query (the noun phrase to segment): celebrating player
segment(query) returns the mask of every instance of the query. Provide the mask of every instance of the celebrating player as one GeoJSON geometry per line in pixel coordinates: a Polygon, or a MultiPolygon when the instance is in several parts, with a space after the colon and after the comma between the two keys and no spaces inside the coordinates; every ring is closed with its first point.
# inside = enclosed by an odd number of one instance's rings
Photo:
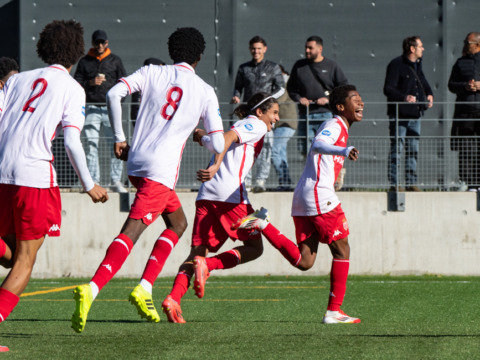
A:
{"type": "Polygon", "coordinates": [[[69,74],[72,67],[84,53],[83,27],[75,21],[53,21],[45,27],[40,34],[37,46],[37,53],[42,60],[51,66],[21,73],[11,77],[0,93],[0,196],[2,203],[0,210],[0,265],[11,269],[0,288],[0,322],[5,320],[19,301],[19,297],[27,285],[36,259],[36,255],[46,236],[59,236],[61,223],[61,201],[55,170],[52,164],[53,158],[51,147],[57,131],[63,128],[65,148],[71,162],[85,190],[94,202],[105,202],[108,198],[106,190],[94,183],[88,171],[80,137],[85,117],[85,91],[69,74]]]}
{"type": "Polygon", "coordinates": [[[168,46],[170,56],[175,64],[170,66],[144,66],[128,77],[124,78],[108,92],[107,97],[110,117],[113,125],[115,141],[114,150],[117,157],[127,161],[127,169],[130,181],[138,189],[128,217],[119,234],[107,249],[105,257],[89,284],[81,285],[74,290],[76,308],[72,318],[72,328],[77,332],[83,331],[91,304],[101,290],[121,267],[143,231],[161,215],[167,226],[155,243],[139,285],[132,292],[128,300],[137,307],[138,313],[149,321],[158,322],[160,318],[153,304],[152,295],[152,287],[170,253],[187,227],[187,221],[179,200],[174,190],[178,175],[180,163],[185,142],[201,118],[211,138],[214,151],[220,154],[224,149],[224,140],[222,120],[220,115],[218,100],[212,87],[206,84],[194,71],[205,48],[205,42],[202,34],[196,28],[179,28],[169,37],[168,46]],[[140,106],[131,146],[127,145],[122,127],[121,98],[139,90],[143,97],[140,106]]]}
{"type": "MultiPolygon", "coordinates": [[[[189,290],[191,276],[195,273],[194,289],[197,297],[203,298],[205,282],[213,269],[229,269],[256,259],[264,252],[260,233],[242,229],[231,230],[231,223],[255,211],[249,203],[244,183],[245,178],[262,148],[265,134],[273,128],[275,122],[279,120],[279,107],[276,99],[265,93],[256,93],[247,103],[236,108],[235,114],[240,118],[225,135],[225,150],[219,155],[213,156],[208,168],[197,172],[198,180],[202,181],[196,201],[196,213],[193,230],[191,253],[180,267],[171,292],[162,303],[162,308],[170,322],[185,323],[180,306],[181,297],[189,290]],[[217,252],[229,237],[234,240],[244,241],[243,245],[212,257],[204,258],[210,252],[217,252]]],[[[199,128],[195,133],[194,140],[205,146],[210,147],[211,139],[199,128]]]]}
{"type": "Polygon", "coordinates": [[[334,191],[334,184],[346,157],[356,162],[359,152],[354,146],[347,147],[348,131],[352,124],[362,120],[364,104],[354,85],[344,85],[334,89],[329,97],[329,102],[335,117],[320,126],[310,150],[304,170],[294,192],[293,198],[292,213],[296,230],[297,246],[286,237],[270,223],[266,209],[262,209],[242,219],[232,228],[258,229],[277,250],[294,266],[303,271],[310,269],[315,262],[319,242],[328,244],[333,257],[330,279],[330,295],[326,313],[323,318],[325,324],[346,323],[360,323],[360,319],[348,316],[340,309],[345,295],[349,266],[350,247],[348,242],[349,228],[339,200],[334,191]]]}

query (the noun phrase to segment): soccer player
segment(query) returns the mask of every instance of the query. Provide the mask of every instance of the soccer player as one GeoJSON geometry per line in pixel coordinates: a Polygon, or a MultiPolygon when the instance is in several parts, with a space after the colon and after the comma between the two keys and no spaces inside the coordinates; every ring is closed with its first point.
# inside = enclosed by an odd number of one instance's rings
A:
{"type": "Polygon", "coordinates": [[[151,65],[142,67],[130,76],[121,79],[107,94],[107,104],[114,131],[115,142],[114,149],[116,157],[127,161],[127,169],[130,181],[137,189],[136,195],[126,222],[107,250],[106,255],[89,284],[81,285],[74,290],[76,308],[72,318],[72,328],[77,332],[82,332],[86,324],[87,316],[92,303],[100,291],[110,280],[121,267],[143,231],[161,215],[167,227],[157,239],[147,263],[139,285],[135,287],[129,297],[130,302],[136,307],[140,316],[152,322],[159,322],[160,318],[153,304],[152,295],[152,287],[170,253],[187,227],[187,221],[179,200],[174,190],[185,143],[201,118],[207,131],[211,138],[214,151],[220,154],[224,149],[224,136],[218,101],[213,89],[195,74],[194,70],[200,60],[205,48],[205,42],[202,34],[196,28],[179,28],[168,38],[168,50],[175,65],[157,66],[151,65]],[[140,106],[131,146],[127,145],[122,127],[121,98],[139,90],[143,97],[140,106]]]}
{"type": "Polygon", "coordinates": [[[106,190],[94,183],[88,171],[80,137],[85,118],[85,91],[68,73],[84,52],[83,29],[79,23],[72,21],[54,21],[47,25],[40,34],[37,44],[37,54],[49,67],[24,72],[11,77],[0,93],[0,196],[2,203],[0,210],[0,265],[11,269],[0,287],[0,322],[5,320],[19,301],[19,297],[27,285],[36,259],[36,255],[46,236],[59,236],[61,223],[61,199],[55,172],[51,147],[55,134],[63,128],[65,149],[86,193],[90,196],[93,202],[105,202],[108,198],[106,190]]]}
{"type": "Polygon", "coordinates": [[[341,309],[345,293],[349,267],[350,248],[348,241],[349,230],[346,218],[334,190],[334,183],[343,165],[345,157],[356,162],[359,152],[354,146],[347,147],[348,131],[352,124],[362,120],[364,104],[354,85],[344,85],[334,89],[329,96],[329,102],[335,118],[325,122],[318,130],[309,153],[304,170],[294,192],[292,208],[292,214],[296,230],[297,246],[270,223],[266,209],[262,209],[240,220],[232,228],[258,229],[277,250],[294,266],[303,271],[310,269],[315,262],[319,242],[328,244],[333,257],[330,279],[330,296],[326,312],[322,322],[327,324],[344,323],[360,323],[360,319],[348,316],[341,309]]]}
{"type": "MultiPolygon", "coordinates": [[[[225,135],[225,149],[222,154],[213,157],[207,170],[198,170],[197,177],[202,183],[196,201],[196,213],[193,230],[191,253],[180,267],[171,292],[162,303],[163,310],[170,322],[185,323],[180,306],[181,299],[190,286],[190,279],[195,273],[194,289],[197,297],[203,298],[205,283],[211,271],[219,269],[229,269],[256,259],[264,252],[260,233],[240,229],[231,231],[231,224],[254,211],[248,199],[244,181],[263,145],[265,134],[273,128],[275,122],[279,120],[279,106],[277,100],[266,93],[256,93],[247,104],[240,105],[234,112],[240,118],[225,135]],[[216,253],[229,237],[233,240],[245,241],[242,245],[212,257],[204,258],[210,252],[216,253]]],[[[196,130],[194,140],[208,147],[212,140],[201,130],[196,130]]]]}

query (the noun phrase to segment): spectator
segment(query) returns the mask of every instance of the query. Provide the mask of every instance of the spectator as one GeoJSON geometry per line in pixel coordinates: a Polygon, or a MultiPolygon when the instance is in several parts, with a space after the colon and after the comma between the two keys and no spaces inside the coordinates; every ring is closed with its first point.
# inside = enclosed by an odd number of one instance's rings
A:
{"type": "Polygon", "coordinates": [[[389,171],[388,176],[391,186],[390,191],[396,191],[398,184],[397,173],[402,150],[405,143],[405,167],[406,191],[421,191],[417,185],[417,161],[421,124],[420,120],[426,109],[433,107],[433,93],[424,75],[422,68],[422,59],[424,48],[421,40],[417,35],[403,39],[403,54],[395,58],[388,64],[384,87],[384,93],[387,97],[387,102],[406,102],[410,104],[400,104],[397,111],[397,104],[388,104],[387,112],[390,119],[389,127],[391,148],[390,153],[389,171]],[[398,148],[396,139],[398,136],[399,141],[398,148]]]}
{"type": "MultiPolygon", "coordinates": [[[[243,91],[243,101],[247,102],[255,93],[264,92],[271,95],[275,98],[279,98],[285,91],[285,83],[279,65],[264,58],[267,49],[267,45],[265,40],[259,36],[254,36],[249,42],[249,49],[253,60],[240,65],[236,77],[233,96],[231,101],[234,105],[240,102],[240,98],[243,91]]],[[[265,183],[268,178],[270,171],[270,166],[273,138],[273,134],[269,131],[264,139],[264,145],[256,161],[257,165],[257,170],[255,174],[253,192],[259,192],[266,191],[265,183]]],[[[252,172],[250,172],[246,180],[247,188],[252,181],[252,172]]]]}
{"type": "Polygon", "coordinates": [[[2,90],[5,84],[9,78],[13,75],[18,73],[19,71],[19,67],[16,61],[13,59],[6,57],[0,57],[0,90],[2,90]]]}
{"type": "Polygon", "coordinates": [[[323,49],[323,41],[321,37],[317,36],[311,36],[306,40],[305,49],[305,59],[298,60],[293,66],[287,87],[287,90],[292,100],[298,102],[299,118],[305,121],[300,121],[298,125],[298,135],[300,138],[298,144],[299,150],[302,155],[306,156],[312,139],[315,137],[316,131],[323,121],[334,117],[328,105],[329,101],[328,97],[330,92],[337,86],[344,85],[348,83],[347,79],[343,72],[336,62],[322,55],[323,49]],[[308,130],[306,121],[308,119],[308,130]]]}
{"type": "MultiPolygon", "coordinates": [[[[297,128],[297,112],[296,105],[286,91],[284,94],[277,99],[279,103],[280,109],[279,115],[280,121],[275,125],[273,146],[271,159],[277,175],[279,185],[275,191],[288,191],[292,190],[292,181],[290,177],[287,155],[287,146],[288,142],[295,132],[297,128]]],[[[279,65],[280,68],[286,84],[289,77],[289,74],[282,65],[279,65]]]]}
{"type": "MultiPolygon", "coordinates": [[[[135,123],[137,116],[141,99],[141,92],[137,92],[132,94],[131,103],[132,101],[130,116],[133,126],[135,126],[135,123]]],[[[143,64],[144,66],[153,65],[165,65],[167,64],[163,61],[157,58],[152,57],[146,59],[143,64]]]]}
{"type": "Polygon", "coordinates": [[[103,126],[103,134],[107,141],[107,145],[110,152],[110,165],[111,189],[117,192],[127,192],[121,180],[123,165],[121,160],[115,158],[113,153],[112,130],[108,117],[106,102],[106,94],[110,88],[114,86],[121,77],[126,76],[126,72],[121,59],[108,48],[109,44],[106,32],[102,30],[96,30],[92,35],[92,46],[87,55],[80,59],[74,77],[82,86],[85,90],[87,103],[91,103],[86,108],[86,118],[84,132],[87,143],[87,161],[89,170],[95,183],[100,184],[100,169],[99,162],[98,147],[101,129],[103,126]]]}
{"type": "Polygon", "coordinates": [[[457,60],[452,69],[448,84],[449,90],[457,95],[455,108],[453,117],[456,121],[452,123],[451,135],[456,136],[467,137],[460,139],[452,139],[452,150],[459,151],[459,179],[467,184],[470,191],[477,191],[480,180],[480,167],[478,141],[475,137],[480,135],[480,88],[480,32],[471,32],[465,37],[462,57],[457,60]]]}

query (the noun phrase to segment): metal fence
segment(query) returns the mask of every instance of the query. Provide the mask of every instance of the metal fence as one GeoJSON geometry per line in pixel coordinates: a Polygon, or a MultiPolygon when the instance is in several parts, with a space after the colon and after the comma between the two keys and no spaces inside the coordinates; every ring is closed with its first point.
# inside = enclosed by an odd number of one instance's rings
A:
{"type": "MultiPolygon", "coordinates": [[[[453,119],[428,118],[427,116],[421,119],[421,132],[417,162],[418,187],[425,191],[460,191],[480,187],[480,173],[477,154],[480,141],[478,136],[460,137],[450,137],[450,130],[453,119]],[[462,174],[463,180],[459,175],[459,160],[465,163],[463,168],[468,170],[468,175],[462,174]],[[452,140],[457,141],[454,151],[451,145],[452,140]]],[[[391,186],[388,175],[391,141],[389,134],[389,120],[387,116],[384,118],[368,119],[368,113],[364,111],[364,119],[350,128],[348,144],[356,147],[360,152],[359,160],[355,162],[346,160],[344,164],[346,171],[342,191],[387,191],[391,186]]],[[[196,191],[201,184],[196,179],[196,171],[200,168],[207,166],[211,155],[207,150],[193,143],[191,136],[185,147],[177,188],[186,191],[196,191]]],[[[57,173],[60,188],[80,188],[79,182],[63,148],[63,140],[61,136],[53,141],[54,163],[57,173]]],[[[294,186],[304,169],[304,156],[298,151],[298,142],[303,138],[296,133],[288,143],[287,150],[290,173],[294,186]]],[[[107,187],[111,186],[110,173],[110,157],[111,151],[103,134],[100,134],[99,155],[101,174],[100,185],[107,187]]],[[[233,109],[232,104],[221,104],[221,112],[224,118],[224,128],[228,129],[235,120],[229,117],[233,109]]],[[[406,187],[404,153],[402,153],[398,165],[398,187],[406,187]]],[[[272,191],[280,185],[272,165],[266,185],[267,190],[272,191]]],[[[127,139],[131,139],[133,132],[132,120],[124,120],[124,128],[127,139]]],[[[386,102],[381,103],[366,103],[366,108],[379,107],[386,108],[386,102]]],[[[125,118],[130,114],[131,102],[123,104],[125,118]]],[[[125,185],[129,186],[124,165],[123,178],[125,185]]],[[[252,171],[254,179],[256,171],[255,165],[252,171]]],[[[82,132],[82,140],[85,147],[85,138],[82,132]]],[[[165,156],[169,156],[166,149],[165,156]]]]}

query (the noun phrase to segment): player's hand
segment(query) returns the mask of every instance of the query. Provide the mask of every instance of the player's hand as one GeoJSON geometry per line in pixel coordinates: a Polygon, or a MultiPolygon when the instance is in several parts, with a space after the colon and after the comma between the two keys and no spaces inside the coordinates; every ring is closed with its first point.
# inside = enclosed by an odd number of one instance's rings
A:
{"type": "Polygon", "coordinates": [[[210,166],[208,169],[202,169],[197,171],[197,180],[203,182],[201,183],[208,181],[212,179],[218,170],[218,168],[214,166],[210,166]]]}
{"type": "Polygon", "coordinates": [[[329,99],[326,97],[322,97],[318,99],[317,98],[316,104],[319,105],[323,106],[328,104],[329,103],[329,99]]]}
{"type": "Polygon", "coordinates": [[[359,151],[355,148],[353,148],[350,152],[348,156],[349,159],[355,161],[358,159],[359,151]]]}
{"type": "Polygon", "coordinates": [[[237,104],[240,103],[240,98],[236,96],[233,96],[231,100],[232,105],[233,104],[237,104]]]}
{"type": "Polygon", "coordinates": [[[116,157],[117,158],[127,162],[128,159],[128,152],[130,148],[130,147],[127,142],[120,142],[114,144],[114,153],[116,157]]]}
{"type": "Polygon", "coordinates": [[[95,184],[93,188],[86,193],[91,197],[91,198],[94,203],[100,202],[103,203],[107,201],[109,199],[107,191],[102,187],[96,184],[95,184]]]}
{"type": "Polygon", "coordinates": [[[204,146],[203,145],[201,141],[201,139],[205,134],[206,136],[206,131],[202,129],[195,129],[193,135],[193,142],[196,142],[200,144],[200,146],[204,146]]]}

